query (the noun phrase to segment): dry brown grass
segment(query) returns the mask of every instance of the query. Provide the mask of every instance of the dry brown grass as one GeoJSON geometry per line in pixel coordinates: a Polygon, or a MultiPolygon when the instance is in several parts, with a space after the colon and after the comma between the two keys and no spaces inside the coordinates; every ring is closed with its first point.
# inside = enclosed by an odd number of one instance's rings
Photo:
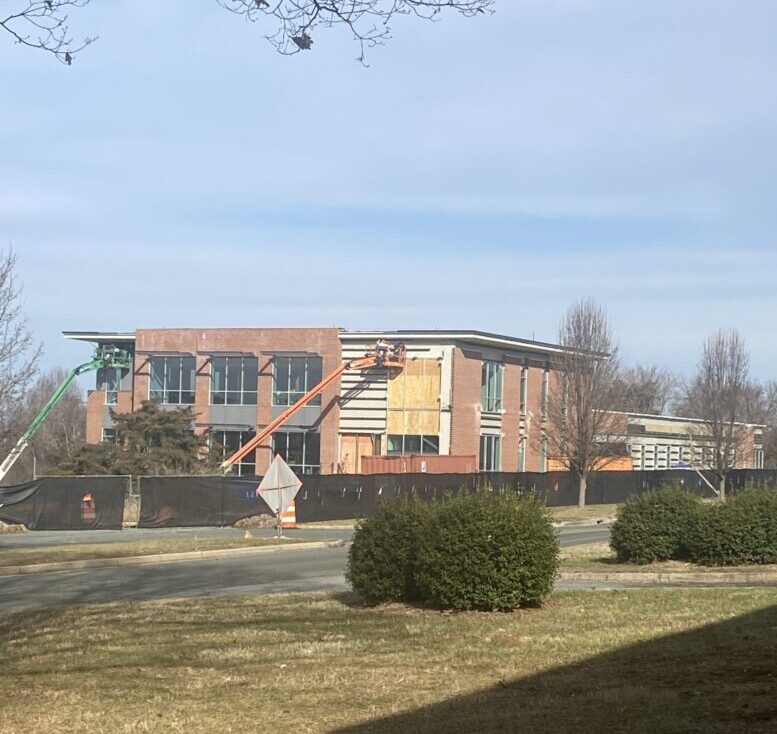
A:
{"type": "Polygon", "coordinates": [[[506,614],[444,614],[396,606],[370,610],[355,605],[352,597],[323,595],[293,595],[101,605],[0,616],[3,675],[0,681],[0,730],[5,734],[161,732],[240,734],[259,732],[327,732],[354,725],[353,732],[411,733],[605,731],[769,731],[758,726],[773,707],[774,682],[761,669],[774,670],[773,617],[748,625],[747,634],[731,631],[731,640],[748,640],[747,664],[755,682],[745,691],[733,689],[733,671],[742,661],[723,644],[722,628],[705,626],[769,613],[777,604],[776,589],[641,589],[624,591],[561,593],[542,609],[506,614]],[[738,728],[743,710],[762,716],[752,727],[738,728]],[[632,645],[662,637],[656,652],[632,645]],[[638,725],[647,713],[654,717],[655,728],[638,725]],[[728,707],[711,715],[704,707],[712,703],[728,707]],[[726,715],[738,725],[728,729],[719,728],[726,715]],[[406,712],[399,722],[375,720],[406,712]],[[700,629],[691,640],[676,634],[700,629]]]}
{"type": "Polygon", "coordinates": [[[9,566],[81,560],[115,558],[195,551],[216,550],[236,548],[261,547],[280,544],[284,545],[302,542],[313,542],[315,538],[284,538],[279,541],[274,538],[253,538],[245,539],[241,537],[223,538],[205,538],[187,537],[110,543],[76,544],[27,548],[4,549],[0,551],[0,568],[9,566]]]}
{"type": "Polygon", "coordinates": [[[662,572],[691,571],[700,573],[709,572],[725,572],[729,573],[748,572],[777,572],[777,565],[726,566],[722,567],[714,567],[702,566],[688,562],[676,561],[665,561],[642,565],[622,563],[618,563],[612,550],[606,541],[561,548],[560,558],[561,562],[560,571],[577,571],[609,573],[628,572],[662,572]]]}

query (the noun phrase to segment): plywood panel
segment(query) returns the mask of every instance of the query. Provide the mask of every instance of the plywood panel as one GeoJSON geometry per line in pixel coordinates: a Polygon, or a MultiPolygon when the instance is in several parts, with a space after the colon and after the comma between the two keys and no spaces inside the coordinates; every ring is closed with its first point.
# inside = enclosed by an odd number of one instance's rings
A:
{"type": "Polygon", "coordinates": [[[405,435],[418,435],[422,434],[421,425],[421,413],[417,411],[405,411],[405,435]]]}
{"type": "Polygon", "coordinates": [[[419,433],[423,435],[436,435],[439,433],[440,423],[440,416],[438,411],[426,411],[419,413],[420,421],[420,429],[419,433]]]}
{"type": "Polygon", "coordinates": [[[387,418],[387,433],[392,434],[402,434],[405,432],[404,427],[404,412],[401,410],[389,410],[387,418]]]}

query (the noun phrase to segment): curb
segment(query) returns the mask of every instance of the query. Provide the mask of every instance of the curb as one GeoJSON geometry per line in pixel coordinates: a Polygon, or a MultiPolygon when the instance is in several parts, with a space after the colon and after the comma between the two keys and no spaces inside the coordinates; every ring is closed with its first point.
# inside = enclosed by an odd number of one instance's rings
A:
{"type": "Polygon", "coordinates": [[[758,583],[769,582],[777,584],[777,572],[772,571],[762,572],[680,572],[630,572],[608,573],[582,572],[560,572],[557,577],[559,581],[582,582],[620,582],[654,584],[672,584],[705,583],[713,584],[726,583],[758,583]]]}
{"type": "Polygon", "coordinates": [[[603,518],[586,520],[572,520],[556,522],[552,523],[553,527],[559,528],[562,527],[572,527],[579,526],[583,527],[598,526],[608,527],[614,523],[615,519],[616,518],[607,517],[603,518]]]}
{"type": "Polygon", "coordinates": [[[0,567],[0,577],[6,576],[87,569],[105,567],[152,565],[200,559],[217,559],[244,556],[249,556],[293,550],[313,550],[346,546],[346,541],[337,540],[335,541],[302,542],[286,545],[281,545],[196,551],[111,558],[93,559],[0,567]]]}

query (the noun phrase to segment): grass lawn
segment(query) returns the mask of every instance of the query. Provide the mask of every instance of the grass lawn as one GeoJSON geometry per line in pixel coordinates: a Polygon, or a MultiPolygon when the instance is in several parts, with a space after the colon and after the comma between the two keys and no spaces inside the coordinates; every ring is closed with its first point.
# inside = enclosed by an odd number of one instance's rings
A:
{"type": "Polygon", "coordinates": [[[707,571],[736,573],[737,572],[777,572],[777,565],[763,565],[708,567],[686,562],[676,561],[657,562],[643,565],[618,563],[607,541],[562,548],[560,554],[561,564],[560,571],[567,572],[596,572],[607,573],[630,572],[654,572],[687,571],[702,572],[707,571]]]}
{"type": "Polygon", "coordinates": [[[554,732],[772,732],[777,730],[777,645],[777,589],[649,589],[559,593],[543,608],[508,614],[446,614],[402,607],[360,608],[349,595],[285,595],[98,605],[0,615],[0,648],[4,672],[0,680],[0,730],[5,734],[183,732],[190,734],[276,732],[348,732],[352,734],[554,732]]]}
{"type": "Polygon", "coordinates": [[[281,544],[285,545],[302,542],[310,542],[319,539],[309,538],[285,538],[280,541],[274,538],[251,538],[246,540],[241,537],[227,538],[210,538],[198,539],[191,537],[182,538],[160,539],[111,543],[75,544],[29,548],[16,548],[0,550],[0,568],[7,566],[81,560],[113,558],[194,551],[215,550],[235,548],[260,547],[281,544]]]}

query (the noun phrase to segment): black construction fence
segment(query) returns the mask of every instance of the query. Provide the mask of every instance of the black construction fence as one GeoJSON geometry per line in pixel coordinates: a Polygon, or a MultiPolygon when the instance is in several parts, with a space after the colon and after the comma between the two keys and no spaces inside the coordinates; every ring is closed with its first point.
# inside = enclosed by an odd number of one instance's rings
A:
{"type": "Polygon", "coordinates": [[[69,476],[65,477],[42,477],[25,484],[0,488],[0,520],[13,524],[22,524],[30,530],[122,529],[125,498],[130,488],[130,476],[69,476]]]}
{"type": "MultiPolygon", "coordinates": [[[[452,492],[473,491],[483,487],[539,496],[550,506],[568,506],[578,504],[578,479],[567,472],[541,473],[411,474],[341,475],[305,475],[296,502],[297,522],[307,522],[365,517],[375,512],[381,501],[413,496],[426,501],[435,501],[452,492]]],[[[262,477],[238,478],[192,476],[188,477],[143,477],[140,481],[140,527],[203,526],[226,526],[246,516],[272,513],[267,504],[255,494],[262,477]]],[[[592,505],[622,502],[631,495],[668,484],[679,484],[705,497],[714,497],[714,491],[696,472],[686,470],[601,472],[589,476],[586,502],[592,505]]],[[[777,487],[777,470],[736,470],[728,476],[728,490],[735,491],[748,485],[777,487]]],[[[706,473],[706,480],[715,487],[714,475],[706,473]]]]}

